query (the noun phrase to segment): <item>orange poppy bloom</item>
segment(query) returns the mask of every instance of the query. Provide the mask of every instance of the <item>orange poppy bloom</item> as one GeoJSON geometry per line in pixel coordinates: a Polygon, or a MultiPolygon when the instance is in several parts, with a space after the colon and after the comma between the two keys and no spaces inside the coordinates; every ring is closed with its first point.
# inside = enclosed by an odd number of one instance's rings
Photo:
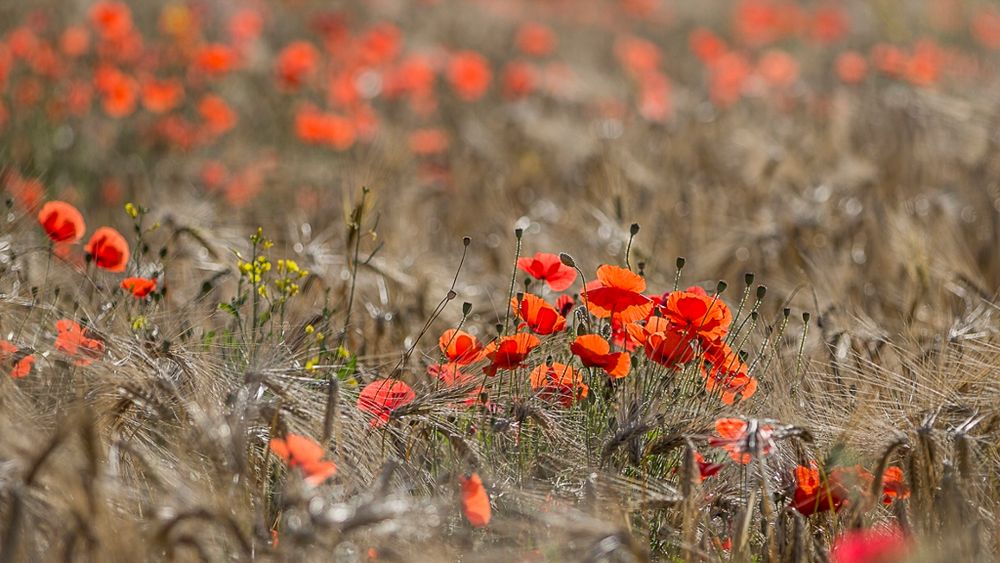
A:
{"type": "Polygon", "coordinates": [[[556,37],[550,28],[541,24],[535,23],[525,23],[517,30],[516,43],[518,48],[523,53],[530,56],[542,57],[552,52],[556,44],[556,37]]]}
{"type": "Polygon", "coordinates": [[[850,23],[847,13],[842,7],[833,5],[827,5],[818,8],[812,16],[811,27],[811,34],[814,39],[822,43],[830,44],[838,41],[845,37],[849,31],[850,23]]]}
{"type": "Polygon", "coordinates": [[[883,475],[883,492],[882,503],[889,506],[894,501],[898,499],[907,499],[910,495],[910,491],[905,482],[903,471],[899,466],[890,466],[885,471],[883,475]]]}
{"type": "Polygon", "coordinates": [[[416,396],[413,390],[405,383],[399,380],[391,379],[379,379],[370,383],[363,388],[357,402],[357,408],[375,416],[370,422],[372,426],[381,426],[388,422],[393,411],[414,401],[416,396]]]}
{"type": "Polygon", "coordinates": [[[302,141],[312,144],[327,144],[338,150],[345,150],[353,145],[358,134],[354,125],[349,119],[330,113],[324,113],[310,107],[303,107],[295,115],[295,130],[297,135],[302,141]]]}
{"type": "Polygon", "coordinates": [[[92,6],[89,13],[91,22],[103,39],[112,40],[120,38],[130,33],[132,29],[132,21],[131,12],[128,6],[122,2],[110,1],[100,1],[92,6]]]}
{"type": "Polygon", "coordinates": [[[775,446],[772,436],[774,431],[770,425],[760,424],[755,420],[749,422],[736,418],[724,418],[716,420],[715,427],[719,437],[709,438],[709,444],[715,447],[721,447],[727,451],[733,460],[744,465],[748,464],[755,458],[769,454],[775,446]]]}
{"type": "Polygon", "coordinates": [[[719,392],[723,403],[731,406],[739,395],[741,402],[749,398],[755,393],[758,383],[757,379],[748,375],[749,368],[736,351],[724,344],[721,350],[712,361],[707,372],[703,372],[706,378],[706,392],[711,393],[719,392]]]}
{"type": "Polygon", "coordinates": [[[791,55],[784,51],[776,49],[772,49],[767,51],[762,55],[757,64],[757,73],[770,85],[777,88],[784,88],[793,84],[798,77],[799,71],[799,66],[797,61],[791,55]]]}
{"type": "Polygon", "coordinates": [[[443,364],[432,364],[427,367],[427,372],[430,376],[440,380],[448,387],[465,385],[472,381],[472,376],[462,372],[460,365],[454,362],[448,362],[443,364]]]}
{"type": "Polygon", "coordinates": [[[627,334],[636,342],[644,346],[644,350],[648,358],[666,367],[671,369],[694,360],[696,353],[692,336],[678,331],[668,320],[662,317],[651,316],[643,324],[631,323],[626,325],[627,334]]]}
{"type": "Polygon", "coordinates": [[[214,95],[206,95],[198,102],[198,111],[205,123],[206,128],[211,135],[220,135],[228,131],[236,125],[237,119],[236,115],[226,102],[221,97],[214,95]]]}
{"type": "Polygon", "coordinates": [[[582,296],[589,311],[598,318],[610,318],[626,323],[638,321],[647,317],[653,308],[653,302],[641,293],[646,289],[645,280],[640,276],[626,269],[611,265],[603,265],[597,269],[597,280],[589,284],[582,296]]]}
{"type": "Polygon", "coordinates": [[[450,361],[460,365],[466,365],[474,362],[481,358],[483,347],[476,337],[464,331],[456,329],[449,329],[444,332],[439,339],[439,347],[441,351],[450,361]]]}
{"type": "Polygon", "coordinates": [[[0,363],[6,366],[10,366],[10,377],[17,379],[26,377],[30,373],[35,361],[35,357],[31,354],[24,354],[14,345],[6,340],[0,340],[0,363]]]}
{"type": "Polygon", "coordinates": [[[570,407],[574,402],[586,398],[589,390],[587,385],[583,383],[582,375],[570,366],[559,363],[542,364],[533,369],[530,375],[530,383],[532,390],[536,391],[543,400],[557,403],[566,408],[570,407]]]}
{"type": "Polygon", "coordinates": [[[751,74],[752,70],[750,63],[743,54],[731,51],[720,56],[710,68],[709,90],[712,102],[721,107],[727,107],[737,102],[743,96],[745,85],[751,74]]]}
{"type": "Polygon", "coordinates": [[[156,289],[157,282],[156,278],[149,279],[140,277],[130,277],[125,279],[121,282],[120,287],[132,293],[137,298],[144,298],[156,289]]]}
{"type": "Polygon", "coordinates": [[[60,319],[56,324],[58,334],[54,345],[55,349],[61,351],[74,358],[74,364],[81,366],[85,366],[102,357],[105,349],[103,342],[85,336],[84,331],[77,322],[67,319],[60,319]]]}
{"type": "Polygon", "coordinates": [[[533,349],[540,344],[540,340],[535,335],[528,333],[519,333],[514,335],[501,338],[488,344],[484,349],[484,355],[492,364],[485,369],[490,376],[495,375],[496,371],[500,369],[510,370],[519,367],[533,349]]]}
{"type": "Polygon", "coordinates": [[[841,81],[847,84],[857,84],[864,80],[868,70],[868,65],[866,59],[859,53],[852,51],[848,51],[838,55],[835,64],[837,74],[841,81]]]}
{"type": "Polygon", "coordinates": [[[525,62],[517,61],[512,61],[505,66],[503,73],[503,89],[504,97],[511,100],[520,99],[530,94],[535,90],[538,79],[536,70],[533,66],[525,62]]]}
{"type": "Polygon", "coordinates": [[[61,201],[49,201],[43,205],[38,214],[38,222],[52,241],[58,243],[74,243],[82,239],[85,232],[85,224],[81,213],[71,204],[61,201]]]}
{"type": "Polygon", "coordinates": [[[278,438],[272,438],[269,443],[270,450],[286,463],[289,468],[300,468],[305,475],[306,482],[314,486],[321,484],[328,479],[336,474],[337,469],[335,464],[330,461],[323,461],[325,451],[319,443],[305,436],[294,434],[288,434],[284,439],[278,438]]]}
{"type": "Polygon", "coordinates": [[[971,19],[970,26],[972,35],[980,45],[987,49],[1000,50],[1000,10],[993,7],[983,7],[978,9],[971,19]]]}
{"type": "Polygon", "coordinates": [[[702,341],[703,345],[720,341],[725,337],[732,321],[732,314],[727,305],[717,296],[709,296],[701,287],[690,287],[686,290],[671,292],[662,307],[664,317],[679,331],[691,336],[696,336],[702,341]]]}
{"type": "Polygon", "coordinates": [[[516,266],[536,279],[543,280],[550,289],[557,292],[565,291],[575,282],[577,275],[576,269],[562,263],[558,255],[551,253],[538,252],[532,257],[523,257],[518,259],[516,266]]]}
{"type": "Polygon", "coordinates": [[[485,57],[475,51],[463,51],[453,55],[448,63],[447,77],[452,87],[461,100],[468,101],[474,101],[482,97],[489,87],[492,77],[492,73],[489,63],[485,57]]]}
{"type": "Polygon", "coordinates": [[[168,112],[178,106],[182,100],[184,95],[184,90],[183,85],[180,80],[174,79],[169,79],[165,80],[150,80],[144,83],[142,87],[142,98],[143,106],[150,112],[159,114],[168,112]]]}
{"type": "Polygon", "coordinates": [[[648,40],[632,36],[626,36],[618,39],[615,43],[614,48],[615,54],[621,64],[634,76],[640,76],[648,72],[656,71],[660,64],[661,56],[659,47],[648,40]]]}
{"type": "Polygon", "coordinates": [[[830,511],[836,512],[849,503],[867,496],[873,479],[871,474],[858,465],[847,467],[836,467],[823,479],[815,463],[811,463],[810,467],[798,466],[795,471],[796,484],[791,507],[806,516],[819,512],[830,511]]]}
{"type": "Polygon", "coordinates": [[[622,378],[628,375],[630,368],[630,355],[625,352],[610,353],[610,344],[601,336],[594,334],[585,334],[577,337],[571,345],[571,352],[579,357],[584,366],[601,368],[614,378],[622,378]]]}
{"type": "Polygon", "coordinates": [[[197,69],[206,74],[212,76],[221,76],[226,74],[234,68],[237,62],[237,53],[232,47],[218,43],[203,46],[197,53],[194,60],[194,64],[197,69]]]}
{"type": "Polygon", "coordinates": [[[727,52],[728,48],[725,42],[710,30],[700,27],[692,31],[689,37],[689,46],[691,50],[700,61],[706,65],[711,65],[723,55],[727,52]]]}
{"type": "Polygon", "coordinates": [[[102,94],[102,107],[109,116],[119,118],[129,115],[135,110],[139,95],[139,85],[135,79],[112,67],[102,67],[95,72],[96,89],[102,94]]]}
{"type": "Polygon", "coordinates": [[[491,511],[490,500],[481,479],[477,473],[473,473],[470,477],[459,476],[462,493],[462,502],[463,512],[466,518],[473,527],[483,527],[487,526],[491,518],[491,511]]]}
{"type": "Polygon", "coordinates": [[[538,296],[524,293],[519,303],[516,296],[511,302],[513,308],[531,331],[540,335],[547,335],[562,331],[566,326],[566,320],[554,307],[538,296]]]}
{"type": "Polygon", "coordinates": [[[86,28],[82,26],[69,26],[63,32],[60,37],[59,43],[61,52],[68,57],[73,58],[79,57],[86,53],[90,43],[90,35],[86,28]]]}
{"type": "Polygon", "coordinates": [[[310,43],[306,41],[297,41],[288,45],[280,52],[276,65],[276,70],[279,80],[279,84],[284,88],[290,90],[297,90],[315,74],[320,58],[318,50],[310,43]]]}
{"type": "Polygon", "coordinates": [[[97,267],[113,272],[124,272],[130,255],[128,244],[122,235],[112,227],[101,227],[94,232],[84,249],[86,253],[90,256],[97,267]]]}

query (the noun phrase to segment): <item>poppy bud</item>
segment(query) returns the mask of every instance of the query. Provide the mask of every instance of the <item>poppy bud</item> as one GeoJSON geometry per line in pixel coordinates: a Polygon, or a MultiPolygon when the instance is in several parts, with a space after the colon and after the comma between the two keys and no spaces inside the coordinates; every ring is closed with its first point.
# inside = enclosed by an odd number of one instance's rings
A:
{"type": "Polygon", "coordinates": [[[468,236],[464,236],[463,239],[463,245],[467,247],[471,244],[472,239],[468,236]]]}
{"type": "Polygon", "coordinates": [[[522,237],[523,233],[523,228],[516,228],[514,232],[516,237],[519,241],[522,237]]]}
{"type": "Polygon", "coordinates": [[[560,253],[559,256],[560,261],[565,265],[574,268],[576,267],[575,261],[569,254],[565,253],[560,253]]]}
{"type": "Polygon", "coordinates": [[[808,323],[810,321],[811,315],[809,312],[803,312],[802,314],[802,318],[804,323],[808,323]]]}
{"type": "Polygon", "coordinates": [[[633,236],[637,235],[640,229],[640,227],[638,223],[632,223],[630,226],[630,234],[633,236]]]}
{"type": "Polygon", "coordinates": [[[767,291],[766,286],[762,285],[758,286],[758,287],[756,291],[756,296],[758,300],[762,300],[764,297],[767,291]]]}
{"type": "Polygon", "coordinates": [[[754,273],[750,272],[746,272],[744,277],[746,286],[750,286],[753,282],[755,278],[755,277],[754,273]]]}
{"type": "Polygon", "coordinates": [[[724,292],[728,286],[728,284],[724,281],[720,280],[717,285],[716,294],[720,294],[724,292]]]}
{"type": "Polygon", "coordinates": [[[788,318],[790,314],[791,309],[787,307],[783,309],[783,316],[786,318],[788,318]]]}
{"type": "Polygon", "coordinates": [[[678,269],[682,269],[686,263],[686,259],[683,257],[678,257],[676,260],[676,268],[678,269]]]}
{"type": "Polygon", "coordinates": [[[470,313],[472,309],[472,304],[469,302],[463,302],[462,310],[463,312],[463,316],[468,316],[470,313]]]}
{"type": "Polygon", "coordinates": [[[457,293],[453,290],[449,290],[447,294],[446,299],[450,301],[457,297],[457,293]]]}

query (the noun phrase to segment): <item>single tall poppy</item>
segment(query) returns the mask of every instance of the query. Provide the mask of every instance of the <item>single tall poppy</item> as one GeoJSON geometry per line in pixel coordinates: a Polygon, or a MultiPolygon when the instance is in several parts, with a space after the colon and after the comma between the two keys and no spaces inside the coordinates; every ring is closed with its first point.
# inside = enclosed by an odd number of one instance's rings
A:
{"type": "Polygon", "coordinates": [[[38,222],[52,241],[58,243],[74,243],[82,239],[85,232],[85,224],[81,213],[71,204],[61,201],[49,201],[44,204],[38,214],[38,222]]]}
{"type": "Polygon", "coordinates": [[[121,272],[125,270],[130,255],[128,244],[122,235],[114,229],[109,227],[101,227],[96,230],[85,247],[85,251],[90,255],[97,267],[113,272],[121,272]]]}
{"type": "Polygon", "coordinates": [[[372,426],[381,426],[388,422],[393,411],[404,405],[411,403],[416,397],[414,391],[404,382],[394,379],[379,379],[370,383],[363,388],[357,402],[357,407],[361,410],[375,416],[371,421],[372,426]]]}
{"type": "Polygon", "coordinates": [[[543,280],[550,289],[557,292],[565,291],[575,282],[577,275],[576,269],[562,263],[558,255],[550,253],[537,252],[533,257],[523,257],[518,259],[517,267],[537,279],[543,280]]]}
{"type": "Polygon", "coordinates": [[[587,285],[582,297],[589,311],[598,318],[610,318],[625,323],[635,322],[647,318],[653,307],[653,302],[642,293],[646,288],[645,279],[627,269],[611,265],[602,265],[597,271],[597,280],[587,285]]]}

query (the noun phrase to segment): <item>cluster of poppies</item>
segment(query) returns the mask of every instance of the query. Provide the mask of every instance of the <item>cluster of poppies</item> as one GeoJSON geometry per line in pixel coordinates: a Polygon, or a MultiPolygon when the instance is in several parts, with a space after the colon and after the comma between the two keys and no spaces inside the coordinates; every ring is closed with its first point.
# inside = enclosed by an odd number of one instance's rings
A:
{"type": "MultiPolygon", "coordinates": [[[[472,388],[464,404],[471,406],[487,402],[483,388],[476,384],[477,375],[469,368],[480,364],[485,377],[523,368],[533,350],[542,344],[541,338],[555,338],[568,330],[567,316],[580,304],[591,320],[582,324],[570,342],[567,357],[575,357],[579,364],[549,360],[529,366],[527,382],[538,399],[567,408],[588,396],[583,369],[593,369],[615,382],[629,376],[639,348],[648,360],[671,371],[694,367],[705,381],[705,391],[728,405],[751,398],[758,385],[743,357],[727,341],[734,316],[718,295],[710,295],[698,286],[654,296],[645,295],[645,278],[625,268],[605,264],[598,269],[596,279],[584,285],[582,292],[576,297],[563,293],[552,303],[533,293],[519,293],[509,304],[518,320],[515,331],[484,344],[474,335],[461,329],[447,329],[437,342],[444,361],[427,366],[427,373],[447,387],[472,388]],[[584,332],[586,328],[598,329],[597,320],[603,321],[610,332],[610,340],[595,332],[584,332]]],[[[377,426],[387,423],[395,410],[414,401],[416,395],[411,387],[399,379],[379,379],[363,387],[356,406],[372,416],[371,423],[377,426]]],[[[566,292],[577,280],[578,271],[559,255],[541,252],[518,260],[518,268],[546,285],[552,292],[566,292]]]]}

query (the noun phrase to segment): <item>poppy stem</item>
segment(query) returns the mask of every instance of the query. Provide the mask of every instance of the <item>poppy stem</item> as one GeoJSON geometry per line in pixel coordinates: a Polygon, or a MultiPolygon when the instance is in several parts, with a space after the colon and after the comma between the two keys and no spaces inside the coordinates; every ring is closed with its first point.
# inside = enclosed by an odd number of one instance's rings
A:
{"type": "Polygon", "coordinates": [[[513,297],[517,273],[517,262],[520,257],[521,245],[523,233],[523,229],[517,227],[514,232],[516,240],[514,263],[507,299],[507,305],[503,327],[502,337],[507,334],[508,325],[511,313],[511,301],[513,297]]]}

